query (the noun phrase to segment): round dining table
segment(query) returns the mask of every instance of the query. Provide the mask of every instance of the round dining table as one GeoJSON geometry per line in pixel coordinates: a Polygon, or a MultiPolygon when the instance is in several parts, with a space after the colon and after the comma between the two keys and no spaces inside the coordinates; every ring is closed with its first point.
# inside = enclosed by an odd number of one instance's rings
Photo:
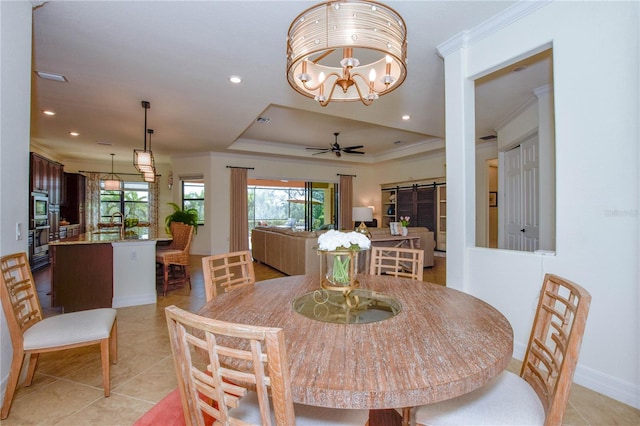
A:
{"type": "Polygon", "coordinates": [[[367,323],[337,323],[311,318],[295,311],[293,301],[320,288],[320,274],[270,279],[220,295],[203,306],[198,313],[203,316],[231,322],[283,328],[290,371],[290,383],[294,402],[316,406],[351,409],[382,409],[411,407],[448,399],[470,392],[489,382],[503,371],[511,359],[513,348],[513,331],[507,319],[492,306],[466,293],[435,284],[401,278],[363,274],[358,275],[360,288],[391,297],[399,303],[398,312],[389,318],[367,323]]]}

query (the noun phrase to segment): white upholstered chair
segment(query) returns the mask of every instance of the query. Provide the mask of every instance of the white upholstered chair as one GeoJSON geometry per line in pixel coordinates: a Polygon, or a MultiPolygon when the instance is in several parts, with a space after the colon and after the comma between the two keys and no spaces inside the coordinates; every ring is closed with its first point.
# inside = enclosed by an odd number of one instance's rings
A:
{"type": "Polygon", "coordinates": [[[202,425],[216,419],[216,424],[287,425],[367,425],[369,410],[354,410],[334,409],[294,404],[289,383],[289,370],[285,345],[284,331],[280,328],[252,326],[209,319],[183,310],[175,306],[165,308],[170,341],[186,425],[202,425]],[[197,359],[191,360],[194,353],[197,359]]]}
{"type": "Polygon", "coordinates": [[[1,412],[1,419],[7,419],[25,360],[29,360],[25,383],[28,387],[33,380],[39,353],[64,350],[89,345],[100,345],[101,351],[103,384],[105,397],[110,396],[110,359],[115,364],[117,360],[116,309],[105,308],[74,312],[44,318],[26,253],[17,253],[0,257],[1,282],[0,289],[0,297],[7,322],[13,348],[12,362],[1,412]]]}
{"type": "Polygon", "coordinates": [[[527,349],[519,376],[506,371],[491,383],[477,390],[454,399],[418,407],[415,413],[415,424],[432,426],[445,425],[542,425],[549,426],[562,424],[590,305],[591,296],[585,289],[576,284],[555,275],[547,274],[544,281],[527,349]]]}

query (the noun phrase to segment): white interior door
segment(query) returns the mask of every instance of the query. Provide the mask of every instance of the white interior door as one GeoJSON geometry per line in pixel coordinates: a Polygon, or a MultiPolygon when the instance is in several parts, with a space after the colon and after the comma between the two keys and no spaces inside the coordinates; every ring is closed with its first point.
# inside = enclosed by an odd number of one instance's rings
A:
{"type": "Polygon", "coordinates": [[[522,225],[523,233],[522,250],[527,251],[534,251],[538,249],[539,245],[539,202],[538,147],[538,136],[537,133],[521,144],[522,180],[522,225]]]}
{"type": "Polygon", "coordinates": [[[505,236],[503,248],[514,250],[529,251],[537,251],[539,244],[539,183],[538,150],[538,137],[537,133],[528,138],[518,146],[504,153],[504,195],[501,212],[504,216],[505,236]]]}
{"type": "Polygon", "coordinates": [[[521,151],[519,146],[506,152],[504,156],[504,168],[505,184],[503,202],[498,204],[503,206],[502,211],[504,215],[505,233],[504,248],[514,250],[522,250],[522,239],[521,234],[522,224],[521,199],[522,195],[521,174],[521,151]]]}

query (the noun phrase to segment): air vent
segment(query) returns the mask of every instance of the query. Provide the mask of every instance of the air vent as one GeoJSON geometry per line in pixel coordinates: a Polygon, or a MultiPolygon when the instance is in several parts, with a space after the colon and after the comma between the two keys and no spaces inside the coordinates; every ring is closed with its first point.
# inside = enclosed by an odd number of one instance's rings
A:
{"type": "Polygon", "coordinates": [[[479,139],[487,141],[490,140],[497,139],[497,136],[495,135],[489,135],[481,137],[479,139]]]}
{"type": "Polygon", "coordinates": [[[54,81],[63,82],[68,82],[68,79],[63,75],[49,72],[39,71],[35,71],[37,75],[41,78],[54,81]]]}
{"type": "Polygon", "coordinates": [[[256,120],[257,123],[265,124],[269,122],[270,122],[271,119],[270,118],[262,117],[258,117],[256,120]]]}
{"type": "Polygon", "coordinates": [[[112,146],[112,143],[108,141],[97,141],[97,144],[100,145],[108,146],[112,146]]]}

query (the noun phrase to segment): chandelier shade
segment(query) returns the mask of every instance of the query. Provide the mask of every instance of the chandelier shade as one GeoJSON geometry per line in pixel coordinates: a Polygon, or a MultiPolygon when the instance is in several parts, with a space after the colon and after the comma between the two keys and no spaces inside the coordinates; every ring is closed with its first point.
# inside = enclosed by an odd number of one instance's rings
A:
{"type": "Polygon", "coordinates": [[[151,135],[154,131],[151,129],[147,129],[147,111],[150,107],[150,102],[146,101],[142,101],[141,104],[145,111],[144,120],[144,149],[142,150],[134,149],[133,165],[139,173],[151,172],[155,172],[155,166],[153,154],[151,150],[150,141],[151,135]],[[147,150],[147,133],[149,133],[149,150],[147,150]]]}
{"type": "Polygon", "coordinates": [[[115,154],[111,154],[112,169],[110,173],[106,175],[101,178],[101,185],[103,190],[112,191],[122,191],[124,184],[123,180],[116,174],[114,172],[114,167],[113,163],[115,154]]]}
{"type": "Polygon", "coordinates": [[[405,23],[401,16],[392,9],[380,3],[362,0],[344,1],[321,3],[304,11],[294,20],[289,29],[287,41],[287,78],[290,86],[303,95],[312,98],[325,107],[332,101],[350,102],[357,100],[368,106],[379,97],[394,90],[402,84],[407,74],[406,61],[407,44],[405,23]]]}

